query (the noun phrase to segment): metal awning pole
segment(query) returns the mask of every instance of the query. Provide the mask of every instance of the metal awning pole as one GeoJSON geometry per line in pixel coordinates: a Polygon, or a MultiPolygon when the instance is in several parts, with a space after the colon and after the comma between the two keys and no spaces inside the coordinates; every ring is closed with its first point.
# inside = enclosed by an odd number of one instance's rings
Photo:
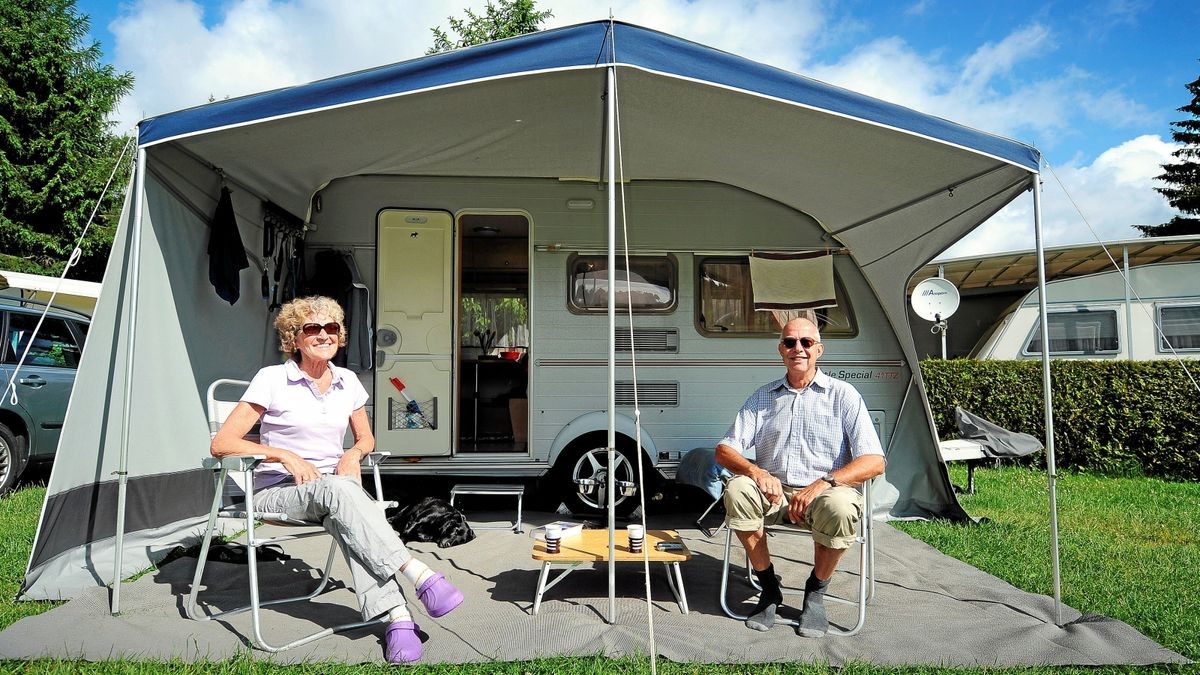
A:
{"type": "Polygon", "coordinates": [[[1125,307],[1126,329],[1126,351],[1128,360],[1134,360],[1132,313],[1131,294],[1131,280],[1129,264],[1129,248],[1126,244],[1123,248],[1123,274],[1125,282],[1125,307]]]}
{"type": "Polygon", "coordinates": [[[608,557],[609,623],[615,623],[615,441],[615,333],[616,261],[615,250],[616,206],[615,98],[614,94],[615,78],[615,66],[610,65],[607,72],[606,113],[608,209],[608,256],[607,260],[608,278],[608,375],[607,398],[607,473],[606,480],[609,542],[608,557]]]}
{"type": "Polygon", "coordinates": [[[1036,242],[1041,340],[1042,350],[1042,367],[1046,437],[1045,444],[1048,480],[1051,536],[1052,579],[1055,604],[1055,624],[1061,626],[1061,587],[1059,553],[1059,536],[1056,497],[1056,466],[1054,442],[1053,404],[1051,386],[1050,357],[1046,289],[1046,280],[1042,230],[1040,187],[1040,175],[1034,177],[1033,186],[1035,241],[1036,242]]]}
{"type": "MultiPolygon", "coordinates": [[[[941,352],[942,361],[947,359],[947,339],[948,325],[944,325],[943,326],[940,332],[941,352]]],[[[944,265],[938,265],[938,277],[943,279],[945,278],[944,265]]],[[[946,320],[942,318],[942,323],[946,324],[946,320]]]]}
{"type": "Polygon", "coordinates": [[[128,465],[129,423],[133,385],[136,326],[139,289],[141,234],[143,219],[146,154],[144,148],[138,148],[132,205],[133,211],[133,223],[129,235],[132,239],[130,248],[129,275],[129,291],[127,311],[127,332],[121,422],[121,437],[117,475],[118,483],[114,545],[114,563],[110,611],[114,616],[120,612],[120,586],[123,575],[123,540],[125,528],[125,512],[128,476],[128,465]]]}

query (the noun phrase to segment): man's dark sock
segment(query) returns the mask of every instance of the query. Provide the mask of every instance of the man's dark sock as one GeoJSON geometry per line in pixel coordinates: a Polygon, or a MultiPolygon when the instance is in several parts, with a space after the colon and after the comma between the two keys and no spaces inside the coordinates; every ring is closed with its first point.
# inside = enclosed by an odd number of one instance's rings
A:
{"type": "Polygon", "coordinates": [[[777,606],[782,602],[782,592],[772,564],[762,571],[754,570],[754,574],[758,579],[762,589],[758,602],[745,623],[749,628],[760,631],[767,631],[775,624],[777,606]]]}
{"type": "Polygon", "coordinates": [[[823,603],[825,592],[830,582],[829,579],[821,581],[816,578],[814,570],[806,581],[802,613],[798,629],[800,635],[806,637],[823,637],[827,632],[829,626],[825,607],[823,603]]]}

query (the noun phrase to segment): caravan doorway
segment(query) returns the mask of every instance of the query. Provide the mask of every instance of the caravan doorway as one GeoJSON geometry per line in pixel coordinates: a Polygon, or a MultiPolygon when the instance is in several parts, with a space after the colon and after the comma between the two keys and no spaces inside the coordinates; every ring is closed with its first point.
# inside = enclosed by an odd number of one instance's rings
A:
{"type": "Polygon", "coordinates": [[[457,229],[460,254],[459,276],[458,357],[459,389],[459,451],[463,453],[526,453],[528,433],[528,392],[530,348],[529,293],[529,220],[526,215],[513,213],[468,213],[459,216],[457,229]]]}

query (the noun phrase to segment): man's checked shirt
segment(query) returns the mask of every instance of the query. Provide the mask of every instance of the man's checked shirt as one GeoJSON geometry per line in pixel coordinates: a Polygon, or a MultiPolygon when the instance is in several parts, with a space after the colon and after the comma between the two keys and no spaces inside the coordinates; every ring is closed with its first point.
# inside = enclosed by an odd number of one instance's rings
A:
{"type": "Polygon", "coordinates": [[[786,485],[804,486],[864,455],[883,455],[881,444],[862,397],[850,384],[835,379],[818,370],[816,377],[805,389],[797,390],[789,386],[785,377],[761,387],[748,398],[721,443],[745,454],[753,447],[757,466],[778,478],[786,485]]]}

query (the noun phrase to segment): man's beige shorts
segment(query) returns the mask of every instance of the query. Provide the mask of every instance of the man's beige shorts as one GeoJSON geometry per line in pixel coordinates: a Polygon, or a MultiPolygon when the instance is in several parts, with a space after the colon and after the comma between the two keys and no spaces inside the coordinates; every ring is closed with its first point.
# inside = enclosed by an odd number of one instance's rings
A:
{"type": "MultiPolygon", "coordinates": [[[[854,543],[858,523],[862,516],[863,502],[861,493],[854,488],[839,486],[824,491],[809,506],[804,515],[804,522],[795,525],[811,531],[814,541],[830,549],[847,549],[854,543]]],[[[783,485],[784,497],[778,503],[770,504],[753,479],[746,476],[736,476],[728,482],[724,495],[724,503],[727,514],[726,524],[734,531],[757,531],[765,525],[775,525],[785,522],[787,518],[787,505],[793,493],[800,488],[783,485]]]]}

